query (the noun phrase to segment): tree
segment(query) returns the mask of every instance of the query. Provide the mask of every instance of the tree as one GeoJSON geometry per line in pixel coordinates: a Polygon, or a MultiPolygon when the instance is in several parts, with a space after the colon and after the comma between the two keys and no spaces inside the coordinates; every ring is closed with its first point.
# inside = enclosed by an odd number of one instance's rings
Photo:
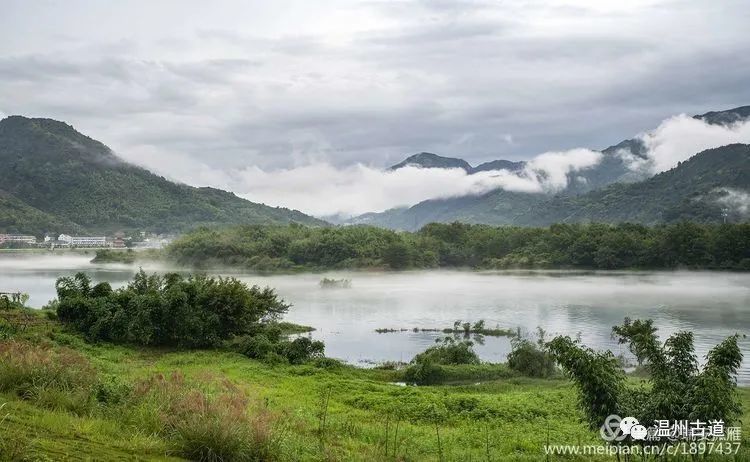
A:
{"type": "Polygon", "coordinates": [[[409,248],[402,241],[398,240],[391,243],[383,250],[383,262],[393,269],[403,269],[409,266],[409,248]]]}
{"type": "Polygon", "coordinates": [[[546,345],[555,359],[576,384],[579,392],[579,402],[591,428],[600,427],[608,415],[633,416],[643,423],[658,420],[723,420],[727,425],[739,417],[741,409],[736,393],[736,375],[742,360],[742,354],[739,348],[737,335],[731,336],[710,350],[706,357],[706,365],[700,371],[694,352],[692,332],[676,332],[663,343],[659,342],[650,320],[643,321],[626,319],[623,325],[613,327],[613,334],[621,343],[628,344],[630,349],[640,360],[647,364],[649,375],[647,387],[630,387],[625,385],[624,374],[611,352],[596,352],[567,337],[557,337],[546,345]]]}

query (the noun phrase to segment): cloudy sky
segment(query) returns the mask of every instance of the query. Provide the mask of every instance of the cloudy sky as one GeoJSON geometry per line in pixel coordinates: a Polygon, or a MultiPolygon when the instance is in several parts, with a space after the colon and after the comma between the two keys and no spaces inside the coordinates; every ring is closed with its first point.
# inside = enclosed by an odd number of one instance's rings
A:
{"type": "MultiPolygon", "coordinates": [[[[658,125],[673,114],[692,114],[750,104],[750,5],[746,0],[688,1],[657,0],[601,1],[528,0],[343,1],[48,1],[4,0],[0,6],[0,115],[18,114],[63,120],[113,148],[122,157],[189,184],[228,187],[249,198],[324,213],[339,211],[352,213],[395,205],[392,200],[352,207],[317,208],[310,204],[332,199],[348,190],[336,189],[337,178],[370,168],[380,169],[420,150],[461,157],[474,164],[493,159],[528,159],[548,151],[561,152],[583,148],[600,149],[658,125]],[[309,204],[272,190],[281,180],[294,181],[297,191],[317,176],[333,183],[330,196],[311,196],[309,204]],[[264,184],[265,195],[252,184],[264,184]]],[[[416,191],[411,202],[430,196],[416,191]]],[[[373,190],[358,190],[365,201],[373,190]]]]}

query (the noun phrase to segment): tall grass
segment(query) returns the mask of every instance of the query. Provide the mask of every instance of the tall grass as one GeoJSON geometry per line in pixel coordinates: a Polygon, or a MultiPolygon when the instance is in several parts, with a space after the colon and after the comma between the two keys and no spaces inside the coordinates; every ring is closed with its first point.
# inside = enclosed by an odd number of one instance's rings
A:
{"type": "Polygon", "coordinates": [[[132,420],[141,429],[153,432],[174,442],[177,454],[193,460],[210,461],[265,461],[277,459],[280,449],[280,432],[276,432],[278,418],[266,408],[253,403],[243,391],[227,380],[223,380],[218,383],[189,383],[180,372],[174,372],[170,375],[157,374],[137,384],[134,391],[135,405],[132,412],[132,420]]]}
{"type": "Polygon", "coordinates": [[[31,400],[45,407],[70,411],[82,414],[88,412],[94,402],[94,390],[97,383],[97,374],[86,357],[66,348],[53,349],[47,346],[18,340],[0,341],[0,391],[11,392],[26,400],[31,400]]]}

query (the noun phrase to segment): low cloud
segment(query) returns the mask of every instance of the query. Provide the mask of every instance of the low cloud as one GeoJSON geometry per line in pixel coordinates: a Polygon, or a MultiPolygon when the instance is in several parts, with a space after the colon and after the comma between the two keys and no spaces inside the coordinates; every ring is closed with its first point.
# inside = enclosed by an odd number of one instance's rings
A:
{"type": "Polygon", "coordinates": [[[732,214],[738,215],[744,218],[750,216],[750,193],[743,190],[731,188],[717,188],[714,192],[721,194],[715,201],[732,214]]]}
{"type": "Polygon", "coordinates": [[[647,160],[630,158],[631,162],[630,167],[634,170],[646,169],[653,174],[659,173],[670,169],[700,152],[707,149],[734,143],[750,143],[750,120],[739,122],[729,125],[712,125],[701,120],[682,114],[665,119],[655,130],[639,135],[647,150],[647,160]]]}
{"type": "Polygon", "coordinates": [[[207,184],[232,191],[251,201],[297,209],[318,216],[342,215],[353,216],[368,212],[377,212],[400,206],[411,206],[423,200],[481,194],[498,188],[525,193],[551,193],[566,188],[570,174],[597,165],[602,153],[585,149],[577,149],[561,152],[548,152],[531,159],[522,171],[514,173],[507,170],[485,171],[470,175],[461,169],[427,169],[411,166],[392,171],[359,164],[343,167],[321,162],[285,169],[265,170],[255,166],[229,171],[212,168],[204,164],[181,159],[178,154],[160,153],[148,147],[138,150],[139,163],[158,172],[194,185],[207,184]]]}
{"type": "Polygon", "coordinates": [[[233,190],[252,200],[299,209],[316,216],[341,215],[350,216],[364,213],[381,211],[400,206],[410,206],[428,199],[442,198],[481,194],[500,188],[511,191],[527,193],[545,193],[559,191],[567,186],[570,173],[596,165],[601,157],[601,153],[585,149],[575,149],[570,151],[544,153],[529,161],[524,170],[518,173],[503,170],[480,172],[470,175],[461,169],[425,169],[411,166],[392,171],[386,171],[359,164],[349,167],[339,168],[323,163],[288,169],[265,171],[257,167],[245,169],[237,173],[233,179],[233,190]]]}

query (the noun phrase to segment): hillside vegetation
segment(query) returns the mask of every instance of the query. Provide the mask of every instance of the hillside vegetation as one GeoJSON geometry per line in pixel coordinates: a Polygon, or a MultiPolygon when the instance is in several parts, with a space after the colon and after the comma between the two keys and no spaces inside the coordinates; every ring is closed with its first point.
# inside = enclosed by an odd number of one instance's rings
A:
{"type": "Polygon", "coordinates": [[[80,133],[65,123],[47,119],[31,119],[13,115],[0,121],[0,188],[6,198],[0,201],[0,232],[22,232],[29,233],[90,231],[107,232],[123,229],[143,229],[155,232],[174,232],[202,225],[249,223],[267,224],[297,222],[317,226],[325,223],[296,211],[257,204],[238,197],[232,193],[212,188],[197,188],[173,182],[119,159],[107,146],[80,133]]]}
{"type": "Polygon", "coordinates": [[[377,267],[394,269],[451,267],[502,268],[581,268],[585,269],[680,268],[750,269],[750,224],[703,225],[687,222],[674,224],[650,227],[631,224],[612,225],[602,224],[560,224],[545,228],[501,227],[457,223],[447,224],[431,224],[414,233],[392,231],[374,227],[356,226],[336,228],[312,228],[301,226],[248,226],[217,230],[201,229],[185,235],[167,248],[168,255],[179,263],[197,266],[229,265],[260,270],[281,270],[377,267]]]}

